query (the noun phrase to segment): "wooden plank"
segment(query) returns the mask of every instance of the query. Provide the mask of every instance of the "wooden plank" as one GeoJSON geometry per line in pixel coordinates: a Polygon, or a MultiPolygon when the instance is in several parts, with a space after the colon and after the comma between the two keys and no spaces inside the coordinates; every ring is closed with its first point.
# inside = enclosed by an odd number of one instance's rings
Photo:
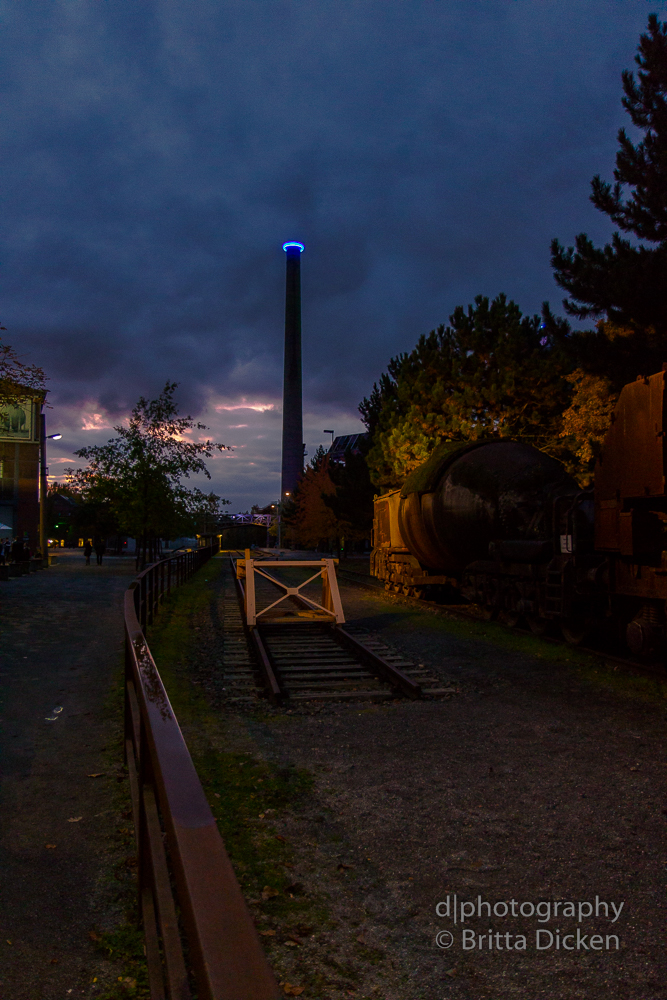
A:
{"type": "Polygon", "coordinates": [[[255,624],[257,624],[257,618],[262,618],[262,625],[312,625],[314,621],[320,621],[328,624],[335,622],[334,616],[322,612],[317,619],[313,618],[301,618],[298,611],[294,611],[290,615],[286,615],[281,612],[281,617],[277,618],[266,618],[261,611],[256,615],[255,624]]]}
{"type": "Polygon", "coordinates": [[[256,605],[255,582],[253,568],[253,560],[246,559],[245,564],[246,569],[245,588],[245,612],[246,622],[249,627],[254,627],[256,624],[256,605]]]}
{"type": "Polygon", "coordinates": [[[344,624],[345,620],[338,585],[334,563],[334,559],[325,559],[324,562],[326,569],[328,587],[333,611],[338,625],[344,624]]]}
{"type": "MultiPolygon", "coordinates": [[[[313,566],[320,566],[324,560],[301,560],[297,561],[277,560],[263,560],[254,560],[263,570],[265,566],[286,567],[296,567],[307,568],[313,566]]],[[[338,566],[339,559],[326,560],[338,566]]]]}
{"type": "Polygon", "coordinates": [[[372,674],[365,672],[362,674],[358,674],[354,676],[340,673],[302,674],[296,676],[292,675],[285,677],[285,682],[288,687],[292,688],[296,685],[307,683],[328,683],[335,680],[343,680],[349,684],[356,684],[361,681],[376,680],[372,674]]]}
{"type": "MultiPolygon", "coordinates": [[[[290,692],[298,690],[300,691],[309,690],[316,691],[320,689],[329,691],[333,690],[348,691],[355,691],[359,689],[352,687],[350,681],[338,681],[332,680],[325,682],[318,683],[308,682],[294,682],[289,685],[290,692]]],[[[379,691],[384,688],[378,687],[379,691]]]]}
{"type": "Polygon", "coordinates": [[[395,693],[381,690],[376,691],[370,690],[347,692],[328,692],[314,693],[310,695],[296,694],[289,700],[293,702],[316,701],[335,701],[350,700],[369,701],[392,700],[396,698],[395,693]]]}

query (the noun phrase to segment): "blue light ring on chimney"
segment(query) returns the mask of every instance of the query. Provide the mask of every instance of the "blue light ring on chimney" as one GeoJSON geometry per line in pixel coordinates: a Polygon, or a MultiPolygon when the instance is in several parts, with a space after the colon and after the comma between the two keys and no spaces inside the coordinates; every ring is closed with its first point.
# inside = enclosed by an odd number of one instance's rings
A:
{"type": "Polygon", "coordinates": [[[282,249],[286,252],[291,249],[298,249],[299,254],[304,251],[304,245],[298,242],[291,241],[283,244],[282,249]]]}

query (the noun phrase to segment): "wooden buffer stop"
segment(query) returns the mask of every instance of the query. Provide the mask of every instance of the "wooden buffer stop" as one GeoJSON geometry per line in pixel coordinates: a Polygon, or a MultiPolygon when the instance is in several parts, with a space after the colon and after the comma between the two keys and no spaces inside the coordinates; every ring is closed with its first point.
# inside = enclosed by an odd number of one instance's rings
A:
{"type": "Polygon", "coordinates": [[[315,700],[385,700],[402,695],[412,698],[420,697],[422,687],[396,664],[372,648],[373,641],[363,641],[344,627],[345,619],[336,573],[337,560],[330,558],[315,560],[276,560],[253,557],[247,548],[244,557],[235,561],[235,578],[245,624],[258,662],[267,696],[274,704],[315,700]]]}
{"type": "Polygon", "coordinates": [[[245,579],[244,598],[244,616],[249,627],[256,627],[260,618],[263,624],[293,624],[300,621],[344,624],[345,622],[335,569],[338,559],[280,561],[258,560],[250,558],[250,550],[246,550],[246,558],[237,561],[237,579],[245,579]],[[268,570],[275,567],[305,569],[309,570],[316,567],[316,571],[296,586],[290,586],[268,570]],[[257,577],[267,580],[273,587],[284,592],[274,601],[258,609],[257,577]],[[323,580],[321,602],[316,601],[301,592],[319,577],[323,580]]]}

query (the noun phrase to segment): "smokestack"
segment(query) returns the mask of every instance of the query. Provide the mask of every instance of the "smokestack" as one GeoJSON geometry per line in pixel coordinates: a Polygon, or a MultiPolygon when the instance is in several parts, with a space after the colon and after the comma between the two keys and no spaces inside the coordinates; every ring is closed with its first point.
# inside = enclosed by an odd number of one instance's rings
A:
{"type": "Polygon", "coordinates": [[[301,336],[300,255],[304,248],[299,242],[288,242],[283,245],[286,256],[285,346],[284,351],[283,421],[281,484],[281,502],[285,501],[286,495],[293,496],[297,484],[303,473],[302,381],[301,336]]]}

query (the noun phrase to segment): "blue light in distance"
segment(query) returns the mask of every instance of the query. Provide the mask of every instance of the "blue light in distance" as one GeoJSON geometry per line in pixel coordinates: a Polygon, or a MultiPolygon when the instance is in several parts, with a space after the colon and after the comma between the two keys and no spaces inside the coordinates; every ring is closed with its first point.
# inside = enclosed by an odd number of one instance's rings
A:
{"type": "Polygon", "coordinates": [[[304,248],[304,245],[298,242],[291,241],[284,243],[282,248],[285,252],[289,248],[294,247],[299,249],[299,252],[303,252],[304,248]]]}

